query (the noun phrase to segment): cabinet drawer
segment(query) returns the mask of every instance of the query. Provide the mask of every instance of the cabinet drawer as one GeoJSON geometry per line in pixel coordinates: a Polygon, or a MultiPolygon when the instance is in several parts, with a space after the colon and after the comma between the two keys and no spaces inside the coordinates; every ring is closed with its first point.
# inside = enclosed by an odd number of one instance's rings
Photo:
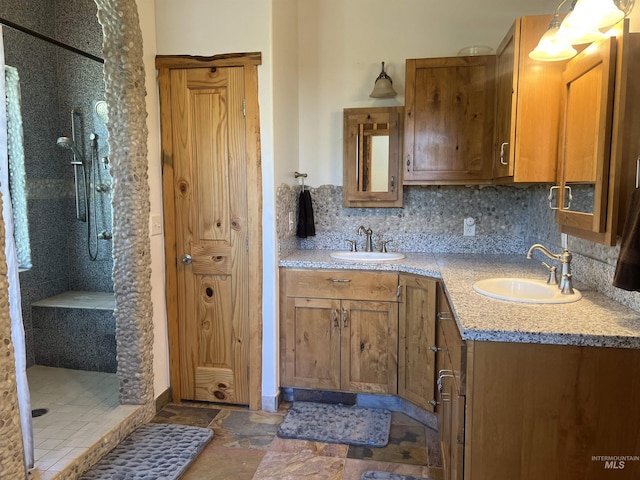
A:
{"type": "Polygon", "coordinates": [[[303,270],[287,269],[285,282],[286,296],[293,297],[328,298],[362,300],[397,301],[398,275],[394,273],[335,270],[303,270]]]}

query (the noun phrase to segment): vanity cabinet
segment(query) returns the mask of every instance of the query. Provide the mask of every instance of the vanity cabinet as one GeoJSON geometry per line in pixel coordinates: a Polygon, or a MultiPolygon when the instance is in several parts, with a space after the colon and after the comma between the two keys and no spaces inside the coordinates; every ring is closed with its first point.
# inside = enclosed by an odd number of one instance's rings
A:
{"type": "Polygon", "coordinates": [[[640,431],[628,427],[640,424],[640,377],[636,374],[640,360],[640,350],[620,348],[462,340],[443,288],[438,290],[438,375],[439,396],[438,417],[444,467],[444,478],[460,480],[532,480],[551,477],[566,480],[600,480],[606,478],[626,480],[640,478],[640,461],[610,462],[594,457],[636,455],[640,439],[640,431]]]}
{"type": "Polygon", "coordinates": [[[616,26],[617,34],[589,47],[569,62],[563,74],[563,95],[560,136],[558,180],[558,192],[556,196],[556,219],[562,232],[606,245],[615,245],[617,236],[622,230],[636,175],[637,159],[640,154],[640,137],[637,133],[640,128],[640,86],[637,81],[640,71],[640,34],[630,34],[626,20],[616,26]]]}
{"type": "Polygon", "coordinates": [[[555,182],[556,174],[562,74],[567,61],[555,62],[541,62],[530,59],[528,55],[536,46],[541,36],[548,30],[552,15],[525,16],[516,20],[496,50],[496,87],[495,144],[493,158],[493,174],[495,183],[522,182],[555,182]]]}
{"type": "Polygon", "coordinates": [[[437,281],[420,275],[400,274],[399,279],[400,291],[398,363],[398,395],[403,398],[428,411],[434,412],[437,403],[435,386],[436,368],[436,355],[438,348],[436,342],[436,289],[437,281]]]}
{"type": "Polygon", "coordinates": [[[473,57],[452,57],[406,60],[406,75],[403,168],[404,184],[459,184],[490,183],[492,176],[492,164],[495,86],[495,56],[477,56],[473,57]]]}
{"type": "Polygon", "coordinates": [[[281,312],[285,312],[281,325],[281,356],[284,386],[372,393],[397,394],[398,302],[398,275],[394,273],[327,270],[281,269],[281,312]]]}

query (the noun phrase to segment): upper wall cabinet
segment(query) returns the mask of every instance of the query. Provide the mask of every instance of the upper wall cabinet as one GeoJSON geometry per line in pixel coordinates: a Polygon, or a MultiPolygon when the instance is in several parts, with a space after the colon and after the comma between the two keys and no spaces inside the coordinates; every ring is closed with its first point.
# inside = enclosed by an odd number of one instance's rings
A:
{"type": "Polygon", "coordinates": [[[543,62],[531,60],[528,55],[536,46],[540,38],[548,29],[551,15],[521,17],[516,20],[497,50],[497,83],[495,144],[493,165],[495,182],[554,182],[556,178],[556,167],[562,72],[567,62],[543,62]]]}
{"type": "Polygon", "coordinates": [[[589,47],[569,62],[563,75],[563,90],[559,156],[557,208],[556,220],[562,232],[607,245],[615,245],[617,236],[621,232],[637,173],[636,169],[640,151],[640,86],[637,79],[640,74],[640,34],[629,34],[627,20],[617,25],[617,35],[589,47]]]}
{"type": "Polygon", "coordinates": [[[352,108],[344,110],[343,194],[343,207],[402,207],[402,186],[400,166],[403,107],[380,107],[378,108],[352,108]]]}
{"type": "Polygon", "coordinates": [[[492,163],[495,86],[495,56],[477,56],[473,57],[451,57],[427,59],[407,59],[406,64],[405,119],[403,170],[405,184],[444,184],[489,183],[492,177],[492,163]]]}

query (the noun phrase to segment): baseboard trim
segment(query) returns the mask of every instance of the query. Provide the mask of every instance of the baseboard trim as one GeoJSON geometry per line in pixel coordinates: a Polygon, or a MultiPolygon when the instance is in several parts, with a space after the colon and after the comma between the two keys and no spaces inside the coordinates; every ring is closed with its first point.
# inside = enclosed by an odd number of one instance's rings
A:
{"type": "Polygon", "coordinates": [[[155,403],[156,413],[160,411],[161,409],[172,401],[172,395],[171,390],[169,387],[156,398],[155,403]]]}
{"type": "Polygon", "coordinates": [[[262,406],[262,410],[267,411],[274,412],[278,411],[280,400],[280,390],[273,396],[262,396],[262,400],[261,404],[262,406]]]}

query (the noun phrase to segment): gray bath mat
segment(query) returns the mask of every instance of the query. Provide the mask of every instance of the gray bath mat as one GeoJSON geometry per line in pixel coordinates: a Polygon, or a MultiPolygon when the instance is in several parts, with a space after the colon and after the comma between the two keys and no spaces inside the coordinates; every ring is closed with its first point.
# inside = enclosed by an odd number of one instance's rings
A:
{"type": "Polygon", "coordinates": [[[428,478],[420,477],[416,477],[391,473],[378,471],[366,471],[361,475],[361,480],[429,480],[428,478]]]}
{"type": "Polygon", "coordinates": [[[278,436],[282,438],[299,439],[329,443],[335,443],[364,446],[383,447],[388,444],[391,418],[391,412],[387,410],[345,406],[307,402],[295,402],[289,410],[278,430],[278,436]]]}
{"type": "Polygon", "coordinates": [[[171,424],[146,424],[135,430],[92,468],[79,478],[86,480],[171,480],[179,478],[213,436],[213,431],[205,428],[171,424]]]}

